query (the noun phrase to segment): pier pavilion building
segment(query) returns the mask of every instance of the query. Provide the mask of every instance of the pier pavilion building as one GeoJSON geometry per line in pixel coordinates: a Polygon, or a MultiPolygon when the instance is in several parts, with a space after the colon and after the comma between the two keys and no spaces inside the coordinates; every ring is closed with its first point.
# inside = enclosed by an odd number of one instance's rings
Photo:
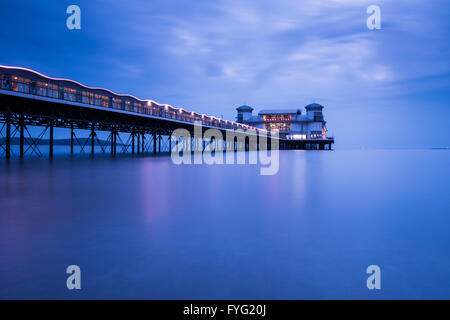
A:
{"type": "Polygon", "coordinates": [[[256,115],[251,114],[254,110],[251,106],[244,105],[237,108],[237,122],[247,124],[254,127],[262,129],[279,131],[280,138],[296,140],[327,139],[327,133],[326,122],[323,115],[323,106],[313,102],[305,107],[306,112],[303,114],[301,109],[284,109],[262,110],[256,115]]]}

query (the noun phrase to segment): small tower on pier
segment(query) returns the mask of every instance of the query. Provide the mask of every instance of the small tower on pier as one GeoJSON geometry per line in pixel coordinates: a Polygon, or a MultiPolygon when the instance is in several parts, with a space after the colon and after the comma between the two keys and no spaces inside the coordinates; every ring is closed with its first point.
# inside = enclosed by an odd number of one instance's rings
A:
{"type": "Polygon", "coordinates": [[[244,122],[250,120],[252,116],[252,111],[255,110],[251,107],[247,105],[242,105],[244,106],[241,106],[236,109],[238,113],[237,116],[237,122],[244,122]]]}

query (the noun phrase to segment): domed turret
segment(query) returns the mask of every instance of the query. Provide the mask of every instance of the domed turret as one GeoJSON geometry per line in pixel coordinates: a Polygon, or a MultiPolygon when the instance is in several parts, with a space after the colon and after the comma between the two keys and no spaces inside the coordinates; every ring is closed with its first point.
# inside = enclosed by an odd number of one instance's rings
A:
{"type": "Polygon", "coordinates": [[[309,119],[320,122],[324,121],[323,115],[322,111],[324,107],[321,105],[317,103],[311,103],[305,107],[306,111],[306,115],[309,119]]]}
{"type": "Polygon", "coordinates": [[[305,108],[307,110],[321,110],[325,107],[317,103],[310,103],[312,104],[308,104],[305,108]]]}
{"type": "Polygon", "coordinates": [[[235,109],[238,111],[237,118],[237,122],[243,122],[249,120],[252,116],[252,111],[255,110],[251,107],[247,105],[243,105],[235,109]]]}

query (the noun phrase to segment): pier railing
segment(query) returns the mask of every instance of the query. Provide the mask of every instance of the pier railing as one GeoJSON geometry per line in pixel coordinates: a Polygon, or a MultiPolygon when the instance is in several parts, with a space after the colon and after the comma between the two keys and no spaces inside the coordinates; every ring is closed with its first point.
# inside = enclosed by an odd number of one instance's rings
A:
{"type": "MultiPolygon", "coordinates": [[[[207,126],[225,129],[241,130],[245,131],[249,130],[253,130],[258,134],[269,135],[270,131],[231,121],[174,107],[162,103],[162,105],[150,100],[141,100],[131,96],[114,94],[108,90],[100,88],[90,88],[82,85],[71,80],[50,78],[39,74],[44,79],[38,80],[21,76],[14,75],[14,68],[5,72],[0,69],[0,89],[49,98],[90,105],[107,109],[123,110],[134,113],[154,116],[159,118],[175,120],[193,123],[197,121],[201,122],[203,126],[207,126]]],[[[34,71],[26,69],[27,73],[34,71]]]]}

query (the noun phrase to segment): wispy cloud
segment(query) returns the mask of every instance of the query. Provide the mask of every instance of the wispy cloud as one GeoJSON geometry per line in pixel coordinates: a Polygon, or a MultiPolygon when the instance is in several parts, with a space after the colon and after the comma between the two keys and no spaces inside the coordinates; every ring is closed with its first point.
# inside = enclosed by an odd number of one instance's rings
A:
{"type": "MultiPolygon", "coordinates": [[[[170,0],[112,2],[105,0],[94,1],[79,0],[83,15],[83,31],[76,34],[67,33],[59,13],[65,11],[64,6],[55,0],[51,6],[17,5],[10,1],[0,13],[0,22],[14,26],[14,34],[3,32],[2,43],[8,50],[1,52],[2,57],[12,54],[11,62],[40,60],[35,66],[51,65],[58,75],[70,76],[119,91],[202,112],[234,118],[236,106],[245,102],[257,108],[300,108],[314,99],[325,104],[329,113],[334,116],[329,125],[344,124],[339,131],[350,139],[355,136],[346,124],[349,117],[359,114],[360,127],[374,125],[370,115],[386,106],[421,108],[419,100],[434,90],[430,98],[441,97],[440,105],[448,105],[448,96],[441,92],[448,88],[450,69],[450,22],[446,14],[450,6],[446,0],[429,1],[415,0],[297,0],[202,0],[186,2],[170,0]],[[382,30],[370,31],[366,28],[367,8],[371,3],[381,6],[382,30]],[[8,11],[21,12],[26,16],[19,25],[8,11]],[[43,13],[46,17],[45,22],[40,18],[43,13]],[[33,27],[41,24],[43,29],[33,27]]],[[[404,121],[400,114],[395,120],[393,107],[382,131],[389,132],[388,123],[392,126],[404,121]]],[[[418,115],[409,133],[413,135],[421,120],[418,115]]]]}
{"type": "Polygon", "coordinates": [[[176,64],[183,64],[185,71],[195,76],[189,81],[211,87],[207,90],[222,90],[227,84],[256,94],[246,93],[248,98],[260,97],[254,103],[273,100],[273,92],[280,90],[289,96],[296,96],[300,87],[304,93],[313,96],[324,96],[340,90],[347,84],[352,91],[356,84],[393,81],[396,75],[389,65],[379,60],[376,54],[379,42],[365,30],[365,6],[369,1],[362,0],[352,1],[303,1],[299,2],[285,1],[224,1],[207,5],[205,9],[209,14],[199,19],[184,18],[171,20],[166,26],[168,42],[172,44],[165,48],[176,64]],[[344,33],[333,34],[337,25],[344,33]],[[350,9],[356,6],[356,11],[340,10],[344,8],[350,9]],[[359,14],[360,19],[354,18],[359,14]]]}

